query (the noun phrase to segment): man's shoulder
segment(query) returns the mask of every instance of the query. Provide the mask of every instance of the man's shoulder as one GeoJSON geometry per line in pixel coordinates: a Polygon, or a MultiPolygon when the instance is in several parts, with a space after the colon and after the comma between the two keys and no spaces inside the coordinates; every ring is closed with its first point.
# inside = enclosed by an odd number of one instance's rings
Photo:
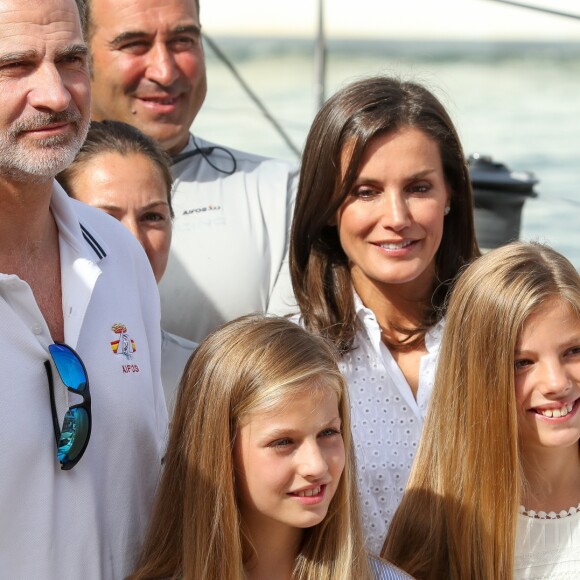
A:
{"type": "MultiPolygon", "coordinates": [[[[223,168],[223,175],[225,176],[239,172],[268,171],[293,177],[298,171],[297,165],[286,161],[252,153],[209,141],[195,135],[190,145],[201,151],[200,155],[210,161],[207,165],[215,165],[214,169],[223,168]]],[[[187,166],[187,162],[182,165],[187,166]]]]}
{"type": "Polygon", "coordinates": [[[133,255],[144,253],[140,245],[128,229],[117,220],[105,212],[74,199],[70,199],[71,207],[79,222],[84,240],[101,259],[107,255],[120,253],[124,254],[128,252],[133,255]]]}

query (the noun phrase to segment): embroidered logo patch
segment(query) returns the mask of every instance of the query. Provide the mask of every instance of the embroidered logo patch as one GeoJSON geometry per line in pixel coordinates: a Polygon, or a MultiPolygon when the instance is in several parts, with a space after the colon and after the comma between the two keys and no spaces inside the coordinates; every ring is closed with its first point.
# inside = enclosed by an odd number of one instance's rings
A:
{"type": "Polygon", "coordinates": [[[112,325],[111,330],[118,336],[117,340],[111,341],[111,347],[114,354],[124,356],[128,359],[132,359],[132,355],[136,350],[136,346],[134,340],[130,338],[127,332],[127,327],[121,323],[116,323],[112,325]]]}

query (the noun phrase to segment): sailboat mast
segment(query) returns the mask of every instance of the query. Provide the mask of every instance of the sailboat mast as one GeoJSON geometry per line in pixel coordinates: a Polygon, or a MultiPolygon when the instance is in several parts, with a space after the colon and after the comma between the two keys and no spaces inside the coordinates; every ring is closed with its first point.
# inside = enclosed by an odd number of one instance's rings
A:
{"type": "Polygon", "coordinates": [[[315,48],[315,81],[316,101],[315,105],[317,111],[321,108],[325,100],[326,76],[326,44],[324,20],[324,0],[318,0],[318,17],[317,34],[315,48]]]}

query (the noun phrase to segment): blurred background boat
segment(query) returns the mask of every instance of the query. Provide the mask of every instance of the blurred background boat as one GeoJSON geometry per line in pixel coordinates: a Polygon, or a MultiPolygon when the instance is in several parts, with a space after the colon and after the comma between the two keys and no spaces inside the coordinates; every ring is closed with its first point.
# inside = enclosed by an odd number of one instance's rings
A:
{"type": "MultiPolygon", "coordinates": [[[[580,21],[568,21],[556,15],[537,14],[531,19],[545,24],[543,29],[525,28],[529,12],[483,0],[456,0],[441,3],[441,21],[432,21],[431,26],[438,34],[438,38],[425,38],[426,33],[403,31],[405,38],[378,38],[362,30],[352,30],[349,38],[333,33],[327,35],[326,95],[354,79],[377,73],[395,74],[424,83],[440,97],[456,123],[467,154],[489,155],[515,172],[532,172],[539,181],[535,188],[539,197],[526,200],[523,209],[520,239],[545,241],[563,253],[580,268],[580,62],[580,21]],[[462,28],[462,34],[446,33],[442,24],[463,15],[466,6],[487,6],[496,11],[497,20],[487,24],[488,38],[483,33],[477,14],[472,14],[471,29],[462,28]],[[506,27],[506,13],[511,15],[513,34],[512,38],[492,31],[506,27]]],[[[263,31],[243,30],[247,36],[235,36],[205,19],[206,4],[202,3],[202,21],[205,30],[233,63],[236,69],[275,117],[299,150],[302,145],[317,106],[314,53],[317,14],[313,6],[309,9],[310,36],[266,36],[263,31]]],[[[257,108],[220,59],[206,46],[209,85],[208,98],[192,129],[202,136],[234,147],[297,162],[297,157],[257,108]]],[[[225,5],[234,6],[232,0],[221,0],[223,18],[232,23],[235,19],[225,5]]],[[[426,2],[408,0],[406,9],[428,10],[426,2]]],[[[367,7],[366,14],[375,31],[379,25],[372,9],[367,7]]],[[[397,19],[398,3],[383,3],[390,6],[391,21],[397,19]]],[[[339,0],[330,0],[326,5],[327,14],[338,9],[339,0]]],[[[370,0],[358,0],[357,6],[364,11],[370,0]]],[[[213,8],[218,10],[220,1],[214,0],[213,8]]]]}

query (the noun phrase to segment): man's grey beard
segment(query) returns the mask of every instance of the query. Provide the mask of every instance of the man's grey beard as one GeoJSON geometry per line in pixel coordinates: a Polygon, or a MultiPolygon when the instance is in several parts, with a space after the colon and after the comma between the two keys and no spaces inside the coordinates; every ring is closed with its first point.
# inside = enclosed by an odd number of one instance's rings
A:
{"type": "Polygon", "coordinates": [[[63,112],[53,113],[36,113],[27,119],[16,121],[4,131],[0,131],[0,175],[5,175],[17,181],[31,182],[39,182],[52,178],[71,164],[85,140],[89,127],[89,120],[83,118],[79,111],[68,110],[63,112]],[[23,132],[41,128],[48,125],[62,122],[69,122],[76,128],[76,132],[73,136],[67,135],[55,135],[29,144],[18,137],[23,132]]]}

